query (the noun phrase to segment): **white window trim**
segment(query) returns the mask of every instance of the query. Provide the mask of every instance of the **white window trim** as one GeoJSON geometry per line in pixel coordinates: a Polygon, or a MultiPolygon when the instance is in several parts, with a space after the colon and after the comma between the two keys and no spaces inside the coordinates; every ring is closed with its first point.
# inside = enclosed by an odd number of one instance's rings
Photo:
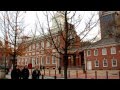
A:
{"type": "Polygon", "coordinates": [[[32,61],[32,65],[34,68],[35,64],[35,58],[33,56],[32,61]]]}
{"type": "Polygon", "coordinates": [[[107,55],[107,49],[105,48],[103,48],[102,49],[102,55],[107,55]],[[105,49],[105,52],[103,52],[104,49],[105,49]]]}
{"type": "Polygon", "coordinates": [[[113,57],[112,62],[112,67],[117,67],[117,59],[114,59],[113,57]],[[113,65],[113,60],[116,60],[116,65],[113,65]]]}
{"type": "Polygon", "coordinates": [[[91,50],[87,50],[87,56],[91,56],[91,50]],[[90,55],[88,55],[88,51],[90,51],[90,55]]]}
{"type": "Polygon", "coordinates": [[[41,44],[41,49],[44,49],[44,41],[42,41],[41,44]]]}
{"type": "Polygon", "coordinates": [[[107,59],[104,59],[103,62],[103,67],[108,67],[108,62],[107,59]],[[106,60],[107,62],[107,66],[104,65],[104,60],[106,60]]]}
{"type": "Polygon", "coordinates": [[[38,65],[39,59],[40,58],[36,58],[36,63],[35,61],[36,65],[38,65]]]}
{"type": "Polygon", "coordinates": [[[99,61],[97,60],[95,60],[94,65],[95,63],[95,67],[99,67],[99,61]],[[96,61],[98,61],[98,66],[96,66],[96,61]]]}
{"type": "Polygon", "coordinates": [[[52,56],[52,64],[55,64],[56,64],[56,57],[54,56],[52,56]],[[55,59],[55,63],[54,62],[54,57],[55,59]]]}
{"type": "Polygon", "coordinates": [[[24,65],[24,58],[22,58],[22,65],[24,65]]]}
{"type": "Polygon", "coordinates": [[[28,61],[26,57],[25,59],[25,64],[26,66],[28,61]]]}
{"type": "Polygon", "coordinates": [[[116,47],[111,47],[111,54],[116,54],[116,47]],[[115,53],[112,51],[115,50],[115,53]]]}
{"type": "Polygon", "coordinates": [[[99,56],[98,55],[98,49],[96,49],[94,51],[94,56],[99,56]],[[95,51],[97,50],[97,54],[95,55],[95,51]]]}
{"type": "Polygon", "coordinates": [[[41,57],[41,65],[44,65],[44,57],[41,57]]]}
{"type": "Polygon", "coordinates": [[[32,52],[32,55],[35,55],[35,52],[32,52]]]}
{"type": "Polygon", "coordinates": [[[32,50],[35,50],[35,46],[37,45],[33,44],[32,45],[32,50]]]}
{"type": "Polygon", "coordinates": [[[50,42],[48,40],[46,43],[46,48],[50,48],[50,42]]]}
{"type": "Polygon", "coordinates": [[[39,43],[36,43],[36,50],[39,49],[39,43]]]}
{"type": "Polygon", "coordinates": [[[27,53],[24,55],[27,56],[27,53]]]}
{"type": "Polygon", "coordinates": [[[32,46],[30,44],[29,49],[29,51],[32,51],[32,46]]]}
{"type": "Polygon", "coordinates": [[[46,58],[46,64],[49,64],[50,64],[50,57],[49,56],[46,58]],[[49,57],[49,63],[48,62],[48,57],[49,57]]]}

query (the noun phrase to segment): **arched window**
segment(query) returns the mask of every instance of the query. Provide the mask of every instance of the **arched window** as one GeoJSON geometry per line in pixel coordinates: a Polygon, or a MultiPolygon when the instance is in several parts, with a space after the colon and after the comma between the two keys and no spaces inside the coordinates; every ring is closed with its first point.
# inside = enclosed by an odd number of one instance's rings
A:
{"type": "Polygon", "coordinates": [[[41,44],[41,49],[44,49],[44,41],[42,41],[41,44]]]}
{"type": "Polygon", "coordinates": [[[89,50],[87,50],[87,56],[90,56],[91,55],[91,51],[89,50]]]}
{"type": "Polygon", "coordinates": [[[98,56],[98,49],[95,49],[94,52],[94,56],[98,56]]]}
{"type": "Polygon", "coordinates": [[[108,64],[107,59],[104,59],[103,62],[103,67],[108,67],[108,64]]]}
{"type": "Polygon", "coordinates": [[[99,61],[97,60],[95,60],[95,67],[99,67],[99,61]]]}
{"type": "Polygon", "coordinates": [[[56,62],[56,57],[54,56],[52,56],[52,64],[55,64],[56,62]]]}
{"type": "Polygon", "coordinates": [[[46,60],[46,64],[50,64],[50,56],[47,56],[46,60]]]}
{"type": "Polygon", "coordinates": [[[112,62],[112,67],[117,67],[117,59],[114,59],[113,57],[112,62]]]}
{"type": "Polygon", "coordinates": [[[41,57],[41,65],[44,65],[44,57],[41,57]]]}
{"type": "Polygon", "coordinates": [[[50,42],[48,40],[46,43],[46,47],[49,48],[50,46],[50,42]]]}

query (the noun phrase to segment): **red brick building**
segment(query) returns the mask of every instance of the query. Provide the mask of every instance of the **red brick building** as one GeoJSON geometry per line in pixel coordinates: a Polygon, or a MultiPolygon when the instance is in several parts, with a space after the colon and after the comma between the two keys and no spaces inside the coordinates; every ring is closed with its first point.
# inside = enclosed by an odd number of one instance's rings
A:
{"type": "Polygon", "coordinates": [[[101,40],[95,43],[93,43],[95,44],[85,50],[85,55],[86,65],[86,69],[91,70],[97,70],[95,69],[99,70],[97,69],[103,70],[110,69],[108,70],[114,69],[112,70],[116,69],[120,69],[120,42],[118,43],[114,40],[116,39],[111,38],[110,40],[110,38],[108,39],[101,40]]]}
{"type": "MultiPolygon", "coordinates": [[[[45,66],[45,68],[58,68],[59,66],[63,67],[63,55],[62,55],[59,53],[58,52],[55,48],[53,44],[49,38],[50,38],[48,33],[47,35],[39,37],[36,37],[34,41],[33,42],[32,41],[32,38],[25,38],[26,40],[26,42],[31,42],[30,46],[27,48],[26,47],[26,51],[25,55],[21,56],[18,56],[17,61],[17,65],[23,66],[25,65],[32,64],[33,69],[34,67],[34,66],[38,65],[39,66],[45,66]]],[[[75,25],[69,24],[69,29],[70,37],[68,38],[73,38],[73,37],[75,38],[72,45],[69,47],[70,49],[68,52],[69,58],[68,56],[69,61],[68,66],[69,68],[76,67],[76,68],[81,67],[81,58],[80,54],[78,50],[80,47],[80,37],[78,37],[75,31],[74,26],[75,25]]],[[[61,12],[57,12],[55,16],[56,17],[54,21],[54,18],[52,18],[53,23],[51,29],[52,36],[56,46],[57,46],[58,50],[62,50],[63,46],[64,48],[64,43],[63,36],[65,32],[64,29],[65,25],[64,27],[64,20],[65,22],[63,14],[61,12]],[[62,31],[58,29],[56,26],[56,20],[57,20],[58,20],[58,23],[62,26],[60,26],[62,30],[62,31]],[[62,32],[62,35],[61,33],[62,32]]]]}
{"type": "Polygon", "coordinates": [[[119,70],[120,68],[120,36],[119,38],[120,32],[120,17],[119,12],[113,11],[101,11],[100,14],[101,18],[100,18],[101,34],[101,40],[98,41],[91,45],[87,48],[84,50],[85,60],[85,68],[88,70],[99,70],[97,69],[104,70],[115,70],[113,69],[119,70]]]}

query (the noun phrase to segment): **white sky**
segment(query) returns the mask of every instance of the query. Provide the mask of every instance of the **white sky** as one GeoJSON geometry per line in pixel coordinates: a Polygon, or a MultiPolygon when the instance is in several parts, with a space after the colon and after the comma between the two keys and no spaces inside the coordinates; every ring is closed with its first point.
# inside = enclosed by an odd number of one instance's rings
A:
{"type": "MultiPolygon", "coordinates": [[[[39,16],[40,22],[44,23],[45,26],[46,17],[45,19],[45,16],[44,16],[42,11],[30,11],[26,11],[25,16],[25,17],[24,21],[25,25],[29,25],[25,28],[26,30],[26,31],[29,35],[31,34],[27,32],[30,32],[31,28],[32,29],[34,33],[35,26],[35,22],[37,21],[36,15],[36,12],[37,12],[38,16],[39,16]]],[[[80,14],[82,18],[83,16],[83,20],[80,25],[77,29],[77,31],[76,29],[77,33],[79,33],[83,30],[84,24],[84,22],[86,22],[90,16],[91,14],[91,12],[94,13],[99,13],[96,11],[77,11],[79,12],[77,12],[79,16],[80,14]]],[[[98,26],[91,31],[86,37],[84,40],[88,40],[91,39],[97,35],[99,30],[99,23],[98,26]]],[[[96,15],[94,19],[94,20],[98,19],[98,15],[96,15]]],[[[84,37],[82,35],[81,34],[80,38],[84,37]]],[[[100,38],[100,35],[97,37],[100,38]]]]}
{"type": "MultiPolygon", "coordinates": [[[[38,16],[39,16],[40,22],[43,22],[45,26],[46,17],[45,19],[45,16],[44,16],[42,11],[32,11],[27,11],[25,17],[25,23],[30,25],[25,28],[29,30],[30,29],[34,30],[35,23],[36,19],[36,12],[37,12],[38,16]]],[[[84,25],[84,23],[87,22],[88,18],[90,18],[91,14],[91,13],[95,13],[96,15],[94,19],[94,20],[98,20],[98,11],[77,11],[78,15],[82,15],[80,16],[83,17],[83,20],[79,26],[76,31],[78,32],[76,33],[79,33],[81,29],[82,32],[84,25]]],[[[88,40],[91,39],[97,35],[99,30],[99,25],[98,23],[97,27],[93,28],[92,32],[91,30],[90,32],[84,39],[84,40],[88,40]]],[[[100,38],[100,35],[98,35],[98,38],[100,38]]],[[[82,36],[83,35],[80,36],[81,38],[85,35],[82,36]]]]}

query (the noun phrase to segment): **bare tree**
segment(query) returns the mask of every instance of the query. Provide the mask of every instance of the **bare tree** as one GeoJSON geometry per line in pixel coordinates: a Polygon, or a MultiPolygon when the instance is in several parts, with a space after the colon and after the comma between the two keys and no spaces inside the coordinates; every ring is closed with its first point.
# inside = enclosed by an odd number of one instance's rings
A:
{"type": "Polygon", "coordinates": [[[20,11],[5,11],[1,12],[1,19],[0,17],[1,23],[1,31],[3,35],[4,36],[0,38],[2,38],[4,43],[6,43],[2,46],[5,48],[4,51],[5,57],[9,56],[8,55],[12,57],[13,68],[15,68],[17,63],[17,56],[22,55],[26,54],[25,53],[26,48],[27,48],[30,43],[29,44],[24,41],[25,38],[28,38],[28,37],[25,33],[25,28],[26,26],[24,24],[24,12],[20,11]],[[23,36],[24,38],[22,38],[23,36]]]}
{"type": "MultiPolygon", "coordinates": [[[[48,41],[53,47],[59,55],[55,57],[62,59],[64,59],[63,60],[64,66],[64,78],[67,79],[67,75],[68,61],[69,52],[74,49],[79,48],[80,48],[80,41],[84,39],[95,26],[97,25],[98,21],[98,20],[93,22],[94,16],[96,15],[92,14],[92,15],[86,23],[84,28],[83,30],[79,30],[78,36],[76,33],[76,28],[81,24],[82,18],[80,18],[80,13],[77,18],[77,19],[75,18],[77,14],[76,13],[78,12],[74,11],[76,12],[66,11],[58,11],[58,14],[60,14],[62,18],[63,19],[60,19],[56,18],[60,16],[57,16],[54,12],[50,13],[52,12],[43,12],[46,18],[47,23],[45,23],[47,26],[47,30],[42,25],[37,14],[37,17],[40,28],[40,35],[43,36],[44,40],[48,41]],[[51,16],[55,25],[52,26],[55,28],[51,28],[51,24],[49,18],[51,16]],[[81,40],[80,37],[81,35],[84,35],[81,40]],[[47,32],[46,34],[45,31],[47,31],[47,32]],[[71,13],[71,17],[70,15],[71,13]],[[62,55],[62,58],[61,57],[62,55]]],[[[77,51],[73,52],[76,53],[76,52],[77,51]]],[[[53,53],[52,55],[54,55],[53,53]]]]}

